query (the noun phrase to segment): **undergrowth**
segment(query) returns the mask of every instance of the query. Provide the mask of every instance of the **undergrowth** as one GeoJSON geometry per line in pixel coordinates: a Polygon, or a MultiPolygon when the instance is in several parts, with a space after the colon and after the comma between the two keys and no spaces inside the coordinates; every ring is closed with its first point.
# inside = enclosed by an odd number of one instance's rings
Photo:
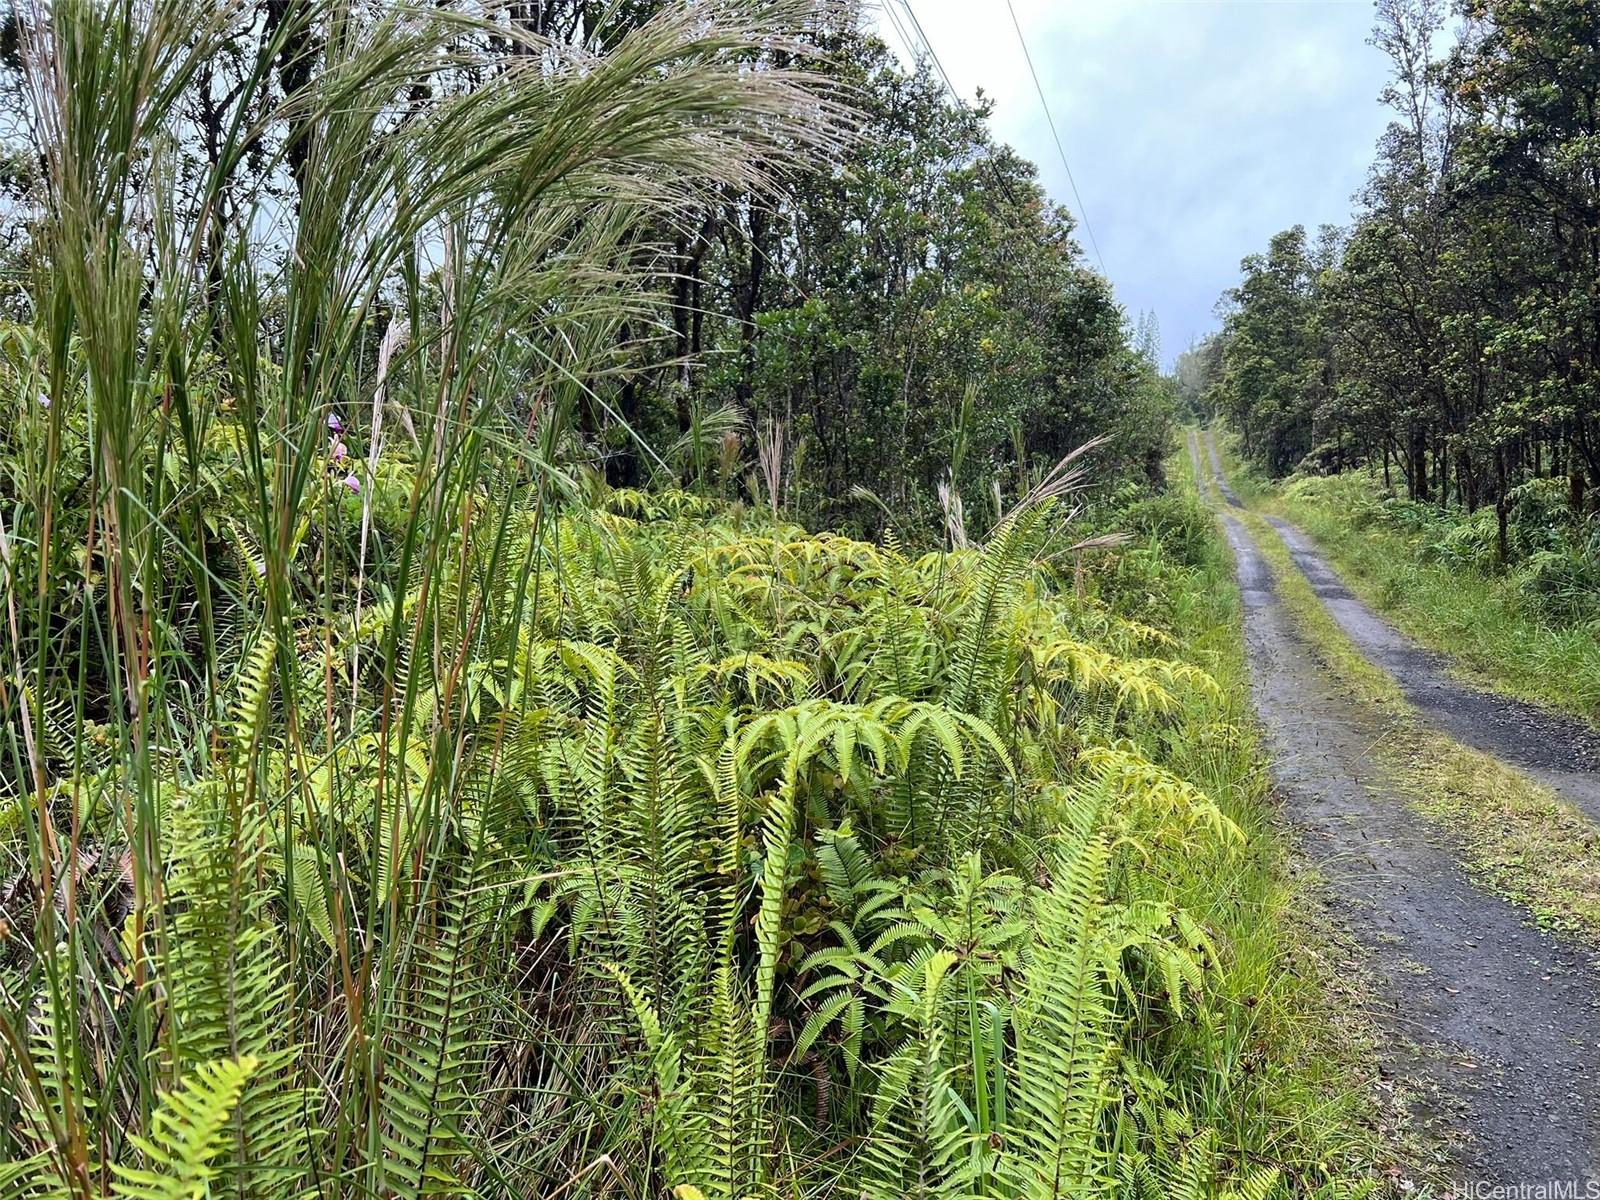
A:
{"type": "MultiPolygon", "coordinates": [[[[1080,536],[1069,501],[1085,480],[1066,465],[1032,480],[981,538],[948,502],[949,551],[860,542],[784,521],[780,439],[765,440],[766,509],[607,485],[579,419],[656,274],[650,244],[677,216],[829,154],[851,119],[805,64],[810,2],[674,6],[591,47],[554,46],[498,7],[294,5],[237,66],[250,99],[196,177],[170,168],[186,96],[257,10],[170,0],[120,7],[62,0],[25,30],[28,100],[49,197],[33,229],[27,320],[0,329],[0,729],[0,1195],[33,1197],[660,1196],[1329,1197],[1365,1194],[1363,1142],[1318,1031],[1306,1030],[1253,746],[1241,723],[1236,621],[1215,542],[1171,499],[1129,513],[1141,541],[1080,536]],[[228,192],[230,165],[257,156],[295,182],[296,202],[228,192]]],[[[721,456],[735,480],[747,448],[731,422],[691,424],[675,457],[721,456]]]]}
{"type": "MultiPolygon", "coordinates": [[[[242,657],[205,761],[170,764],[154,780],[162,894],[128,888],[117,762],[49,757],[50,795],[76,799],[52,819],[80,914],[59,951],[20,947],[9,968],[13,1178],[44,1194],[71,1194],[73,1167],[55,1133],[63,1116],[93,1136],[76,1168],[89,1178],[152,1161],[152,1132],[189,1119],[178,1097],[197,1088],[222,1136],[195,1134],[186,1168],[289,1194],[323,1181],[397,1192],[603,1187],[594,1163],[644,1189],[654,1177],[686,1194],[744,1196],[775,1188],[858,1194],[1052,1194],[1057,1185],[1149,1196],[1236,1183],[1251,1195],[1322,1187],[1347,1146],[1337,1092],[1293,1036],[1294,987],[1282,967],[1284,893],[1272,870],[1253,747],[1239,725],[1233,613],[1214,546],[1203,570],[1162,565],[1159,541],[1131,548],[1105,584],[1125,598],[1134,572],[1171,590],[1176,626],[1205,631],[1182,656],[1168,635],[1079,593],[1080,575],[1051,566],[1052,503],[1018,510],[985,549],[915,556],[720,510],[693,498],[620,493],[551,521],[514,505],[474,534],[439,578],[358,623],[304,613],[295,640],[378,656],[387,630],[434,607],[430,653],[406,654],[402,694],[373,676],[357,695],[354,727],[295,731],[322,704],[328,660],[314,653],[283,674],[267,633],[242,657]]],[[[17,927],[56,928],[50,910],[13,915],[17,927]]]]}
{"type": "Polygon", "coordinates": [[[1449,654],[1476,679],[1533,701],[1595,720],[1600,717],[1600,548],[1575,542],[1564,513],[1563,480],[1540,480],[1516,490],[1511,499],[1507,568],[1497,567],[1495,513],[1488,508],[1471,515],[1384,496],[1379,477],[1359,470],[1334,477],[1295,478],[1266,494],[1265,505],[1307,532],[1355,591],[1417,641],[1449,654]]]}

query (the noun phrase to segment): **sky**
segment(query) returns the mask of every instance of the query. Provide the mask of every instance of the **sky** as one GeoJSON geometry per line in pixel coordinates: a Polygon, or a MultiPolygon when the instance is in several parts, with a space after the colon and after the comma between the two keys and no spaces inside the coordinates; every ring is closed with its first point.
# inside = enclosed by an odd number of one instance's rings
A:
{"type": "MultiPolygon", "coordinates": [[[[1146,310],[1157,313],[1167,365],[1192,341],[1219,326],[1213,310],[1222,292],[1237,281],[1239,262],[1284,227],[1346,222],[1389,117],[1377,98],[1389,75],[1384,56],[1367,43],[1373,19],[1370,0],[1012,0],[1082,201],[1075,200],[1004,0],[911,0],[911,8],[957,91],[970,102],[980,88],[995,102],[995,133],[1039,166],[1046,190],[1080,217],[1078,236],[1092,265],[1099,265],[1081,223],[1083,209],[1116,294],[1133,320],[1146,310]]],[[[879,18],[884,37],[898,50],[904,47],[888,19],[879,18]]]]}

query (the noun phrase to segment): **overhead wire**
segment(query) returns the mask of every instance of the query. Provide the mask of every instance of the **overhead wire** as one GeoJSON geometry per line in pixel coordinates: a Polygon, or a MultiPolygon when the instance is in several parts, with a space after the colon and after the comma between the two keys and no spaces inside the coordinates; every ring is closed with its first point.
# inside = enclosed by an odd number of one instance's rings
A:
{"type": "Polygon", "coordinates": [[[1056,125],[1012,0],[1006,0],[1006,5],[1020,44],[1062,165],[1078,208],[1079,215],[1102,272],[1106,272],[1105,264],[1093,232],[1087,210],[1084,205],[1071,169],[1056,125]]]}
{"type": "Polygon", "coordinates": [[[890,0],[886,0],[881,9],[894,29],[897,36],[908,49],[913,49],[913,39],[904,26],[900,18],[896,13],[895,6],[890,0]]]}
{"type": "MultiPolygon", "coordinates": [[[[895,17],[893,0],[885,0],[883,11],[887,14],[908,51],[917,59],[925,56],[933,64],[948,94],[963,113],[970,115],[971,110],[954,85],[921,25],[908,0],[898,0],[915,36],[895,17]]],[[[994,155],[990,154],[982,160],[989,168],[997,184],[1012,207],[1021,207],[1010,181],[1000,171],[994,155]]]]}
{"type": "MultiPolygon", "coordinates": [[[[913,54],[925,54],[932,64],[949,94],[964,111],[968,105],[955,87],[909,0],[884,0],[883,8],[898,34],[913,54]],[[910,33],[894,14],[896,3],[902,9],[909,24],[910,33]]],[[[1044,112],[1076,205],[1078,216],[1102,273],[1108,274],[1106,266],[1058,132],[1013,5],[1011,0],[1005,0],[1044,112]]],[[[1005,186],[1006,193],[1010,196],[1009,186],[1005,186]]]]}

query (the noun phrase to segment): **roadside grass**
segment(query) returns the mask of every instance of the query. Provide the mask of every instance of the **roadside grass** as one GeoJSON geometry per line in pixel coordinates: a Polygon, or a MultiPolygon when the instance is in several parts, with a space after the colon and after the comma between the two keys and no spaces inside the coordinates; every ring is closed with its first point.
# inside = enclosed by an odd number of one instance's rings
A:
{"type": "MultiPolygon", "coordinates": [[[[1291,497],[1241,467],[1226,439],[1218,440],[1232,484],[1246,502],[1291,521],[1313,540],[1355,593],[1414,640],[1449,655],[1459,677],[1542,705],[1592,720],[1600,719],[1600,624],[1560,625],[1530,610],[1503,578],[1424,559],[1423,536],[1355,520],[1359,507],[1291,497]]],[[[1382,484],[1374,477],[1370,485],[1375,493],[1382,484]]]]}
{"type": "MultiPolygon", "coordinates": [[[[1402,1098],[1379,1091],[1376,1034],[1365,1015],[1367,992],[1356,951],[1321,918],[1315,877],[1298,869],[1274,818],[1270,780],[1251,709],[1238,593],[1227,546],[1209,518],[1197,565],[1170,572],[1171,627],[1184,630],[1182,653],[1217,680],[1219,693],[1184,714],[1167,735],[1171,763],[1210,795],[1247,836],[1244,848],[1231,855],[1189,857],[1172,883],[1175,898],[1218,935],[1223,962],[1215,1009],[1183,1032],[1197,1043],[1174,1048],[1185,1059],[1202,1054],[1216,1065],[1212,1085],[1192,1101],[1195,1111],[1267,1161],[1283,1164],[1307,1185],[1324,1170],[1346,1177],[1369,1173],[1397,1157],[1414,1161],[1395,1134],[1407,1125],[1402,1098]],[[1312,1156],[1317,1168],[1297,1171],[1294,1163],[1312,1156]]],[[[1194,481],[1186,446],[1168,463],[1169,477],[1190,503],[1194,481]]]]}
{"type": "Polygon", "coordinates": [[[1274,572],[1280,597],[1301,631],[1356,702],[1369,706],[1387,719],[1392,734],[1375,748],[1397,789],[1423,814],[1458,838],[1463,864],[1476,883],[1528,909],[1542,927],[1570,932],[1600,946],[1600,830],[1587,816],[1546,788],[1486,754],[1464,746],[1428,727],[1412,709],[1391,677],[1367,660],[1337,625],[1293,562],[1288,548],[1263,516],[1254,510],[1236,511],[1274,572]]]}

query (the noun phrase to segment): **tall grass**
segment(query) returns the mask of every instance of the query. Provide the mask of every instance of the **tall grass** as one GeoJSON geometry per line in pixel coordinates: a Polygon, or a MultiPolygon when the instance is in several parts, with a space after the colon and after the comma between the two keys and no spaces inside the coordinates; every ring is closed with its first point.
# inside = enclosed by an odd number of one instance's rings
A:
{"type": "Polygon", "coordinates": [[[476,1032],[449,1006],[470,888],[448,854],[468,798],[492,776],[498,738],[471,722],[484,663],[510,687],[517,642],[543,564],[529,535],[578,481],[557,463],[577,394],[638,304],[650,254],[640,235],[715,188],[759,186],[790,162],[815,160],[845,129],[844,114],[814,78],[772,61],[801,54],[809,4],[678,8],[617,38],[603,56],[539,41],[495,9],[291,4],[273,37],[260,36],[255,6],[166,0],[121,6],[71,0],[25,14],[26,89],[46,175],[32,327],[6,331],[8,453],[4,526],[6,788],[27,864],[7,896],[8,982],[6,1158],[33,1155],[24,1176],[83,1196],[106,1188],[113,1163],[156,1161],[164,1100],[200,1063],[252,1059],[232,1116],[235,1171],[266,1171],[264,1190],[409,1194],[436,1184],[438,1146],[467,1158],[487,1148],[451,1124],[476,1032]],[[178,173],[183,97],[210,58],[243,46],[243,98],[215,161],[197,182],[178,173]],[[241,158],[298,159],[293,200],[221,204],[223,185],[241,158]],[[382,309],[407,333],[375,392],[366,365],[382,309]],[[270,88],[275,64],[289,53],[314,55],[305,87],[279,102],[270,88]],[[332,835],[369,804],[374,833],[354,846],[332,835]]]}

